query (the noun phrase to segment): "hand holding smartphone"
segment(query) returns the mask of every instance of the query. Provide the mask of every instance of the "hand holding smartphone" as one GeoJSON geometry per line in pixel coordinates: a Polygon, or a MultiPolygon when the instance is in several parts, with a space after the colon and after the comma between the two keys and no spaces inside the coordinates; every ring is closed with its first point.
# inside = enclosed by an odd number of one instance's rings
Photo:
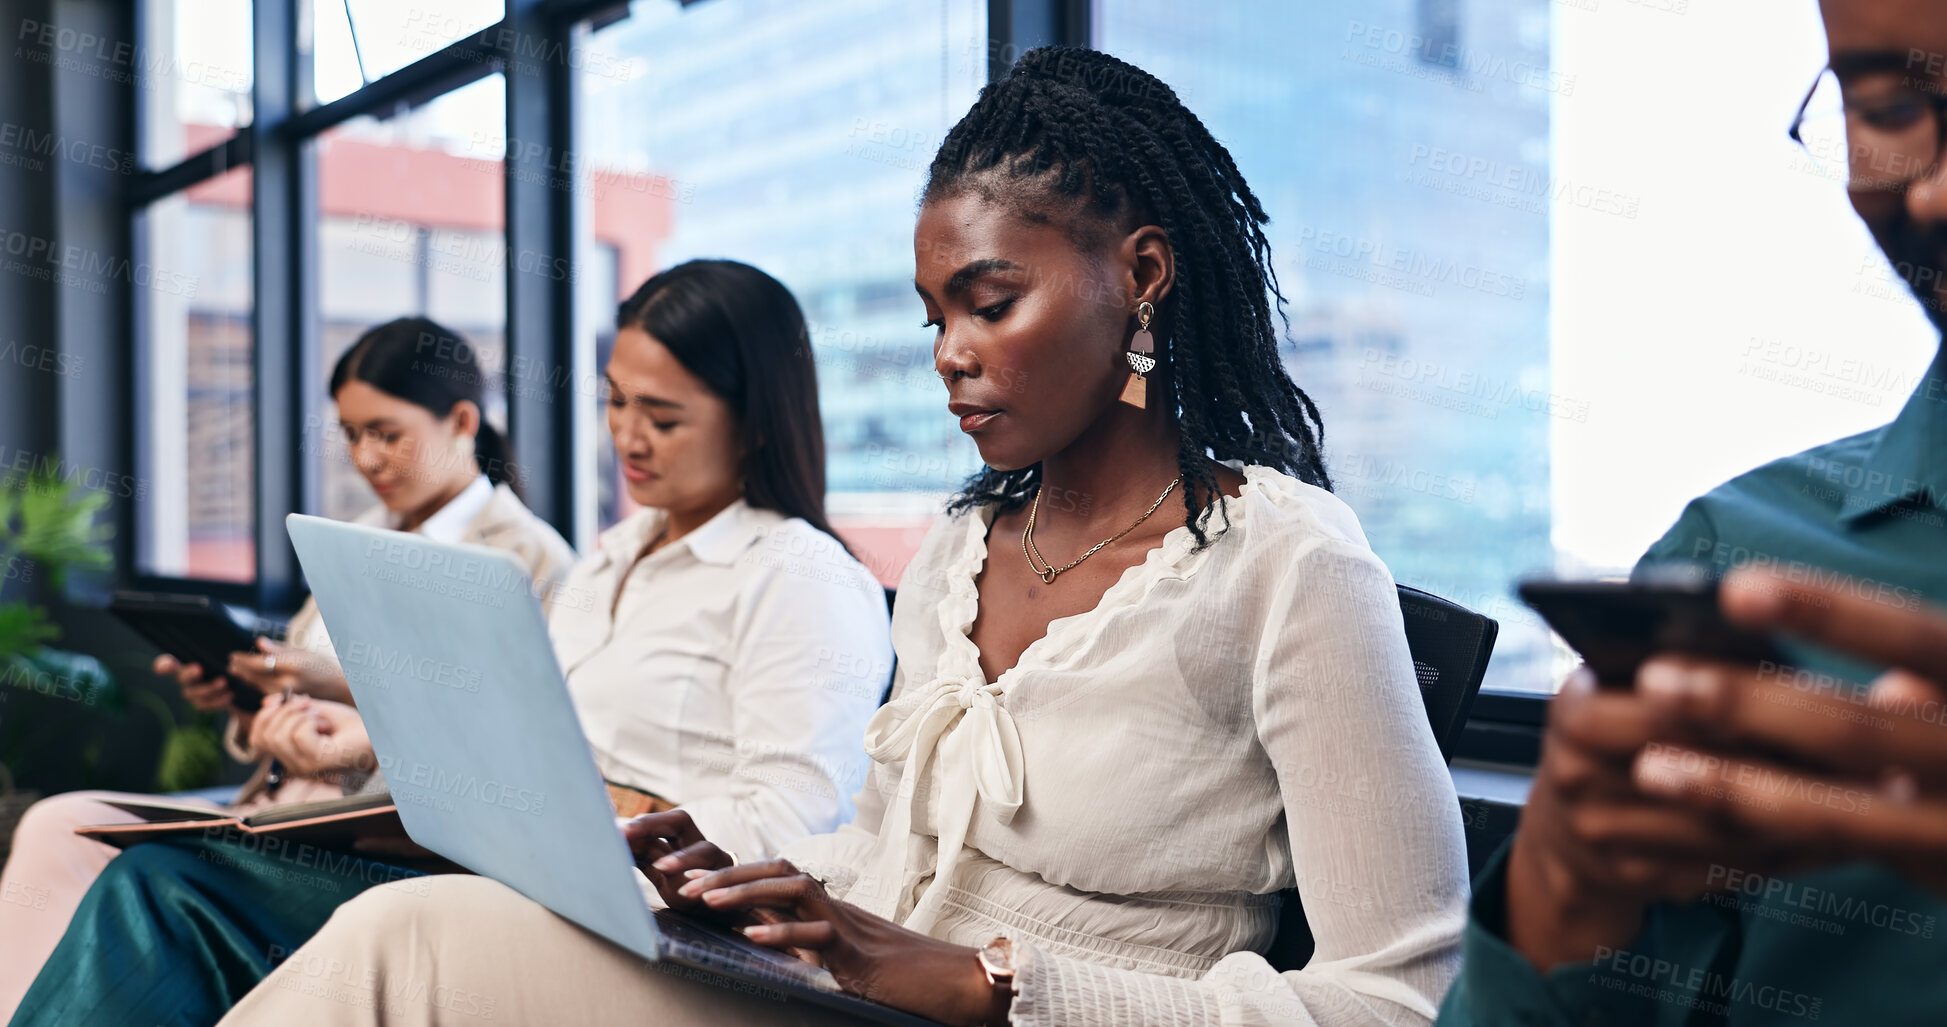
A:
{"type": "Polygon", "coordinates": [[[1716,582],[1700,569],[1679,565],[1661,570],[1641,582],[1529,580],[1518,585],[1518,595],[1580,654],[1604,688],[1632,688],[1638,667],[1656,653],[1675,652],[1742,665],[1786,662],[1771,637],[1730,623],[1719,607],[1716,582]]]}

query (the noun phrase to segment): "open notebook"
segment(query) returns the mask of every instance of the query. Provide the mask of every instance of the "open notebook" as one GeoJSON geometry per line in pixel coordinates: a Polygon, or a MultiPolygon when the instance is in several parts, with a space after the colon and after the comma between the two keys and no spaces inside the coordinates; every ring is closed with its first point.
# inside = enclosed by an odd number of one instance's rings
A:
{"type": "Polygon", "coordinates": [[[271,835],[330,848],[350,848],[365,839],[405,839],[406,835],[391,795],[382,792],[309,802],[274,806],[243,817],[225,810],[174,802],[162,797],[153,800],[113,799],[107,804],[142,818],[140,823],[78,827],[75,833],[119,847],[156,839],[202,833],[214,834],[236,832],[242,835],[271,835]]]}

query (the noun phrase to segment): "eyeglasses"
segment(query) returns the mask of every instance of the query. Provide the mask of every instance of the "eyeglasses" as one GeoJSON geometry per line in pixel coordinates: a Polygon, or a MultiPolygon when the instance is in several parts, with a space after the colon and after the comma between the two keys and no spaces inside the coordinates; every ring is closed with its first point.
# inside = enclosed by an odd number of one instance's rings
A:
{"type": "Polygon", "coordinates": [[[1936,171],[1941,163],[1943,142],[1947,137],[1947,88],[1920,89],[1910,85],[1862,86],[1852,98],[1845,97],[1835,74],[1828,68],[1822,71],[1802,102],[1790,128],[1790,137],[1802,147],[1817,173],[1856,192],[1899,191],[1936,171]]]}

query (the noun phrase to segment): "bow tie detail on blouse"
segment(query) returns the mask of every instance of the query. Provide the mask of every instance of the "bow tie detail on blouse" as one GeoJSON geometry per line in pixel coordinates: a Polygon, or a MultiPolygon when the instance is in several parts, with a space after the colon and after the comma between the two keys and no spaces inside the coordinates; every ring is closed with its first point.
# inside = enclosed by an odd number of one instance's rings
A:
{"type": "Polygon", "coordinates": [[[876,914],[897,921],[902,899],[930,869],[932,879],[903,922],[907,928],[924,932],[933,924],[965,844],[977,801],[986,815],[1008,824],[1023,803],[1023,756],[1018,730],[1010,712],[998,701],[1004,692],[998,684],[949,676],[913,690],[878,711],[866,728],[866,749],[877,762],[904,759],[899,789],[890,799],[867,873],[849,899],[876,914]],[[916,866],[910,857],[920,775],[931,763],[940,798],[932,813],[939,843],[933,867],[916,866]]]}

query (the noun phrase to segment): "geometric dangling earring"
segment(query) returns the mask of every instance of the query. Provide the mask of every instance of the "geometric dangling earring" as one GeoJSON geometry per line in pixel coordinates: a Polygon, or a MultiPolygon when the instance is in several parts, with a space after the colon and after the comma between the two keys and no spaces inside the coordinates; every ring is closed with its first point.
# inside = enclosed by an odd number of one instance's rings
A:
{"type": "Polygon", "coordinates": [[[1137,309],[1139,327],[1132,337],[1129,350],[1125,351],[1125,359],[1133,372],[1120,397],[1120,401],[1141,409],[1146,408],[1146,375],[1157,366],[1153,336],[1148,329],[1155,310],[1149,301],[1141,301],[1137,309]]]}

